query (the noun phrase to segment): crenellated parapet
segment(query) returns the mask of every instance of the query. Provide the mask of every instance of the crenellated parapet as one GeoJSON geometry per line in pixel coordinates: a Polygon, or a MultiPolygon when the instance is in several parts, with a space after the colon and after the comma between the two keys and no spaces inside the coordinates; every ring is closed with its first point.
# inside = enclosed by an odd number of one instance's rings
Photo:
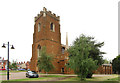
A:
{"type": "Polygon", "coordinates": [[[43,6],[43,11],[40,11],[40,14],[36,14],[38,15],[33,19],[35,19],[35,23],[41,16],[46,17],[46,15],[47,15],[59,21],[60,20],[60,16],[56,16],[56,14],[51,12],[52,11],[46,11],[48,10],[44,7],[43,6]]]}

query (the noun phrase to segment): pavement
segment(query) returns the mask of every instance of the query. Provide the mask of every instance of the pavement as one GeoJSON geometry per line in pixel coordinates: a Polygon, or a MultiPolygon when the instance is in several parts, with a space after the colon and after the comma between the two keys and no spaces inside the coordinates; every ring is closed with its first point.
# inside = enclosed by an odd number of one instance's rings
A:
{"type": "Polygon", "coordinates": [[[114,76],[111,74],[93,74],[92,78],[93,77],[101,77],[106,76],[104,77],[114,76]]]}
{"type": "MultiPolygon", "coordinates": [[[[26,72],[15,72],[17,73],[12,72],[8,73],[10,74],[9,77],[9,79],[25,79],[26,78],[26,74],[25,76],[26,72]]],[[[0,75],[0,80],[7,80],[7,75],[0,75]]],[[[0,72],[0,74],[8,74],[5,72],[0,72]]]]}

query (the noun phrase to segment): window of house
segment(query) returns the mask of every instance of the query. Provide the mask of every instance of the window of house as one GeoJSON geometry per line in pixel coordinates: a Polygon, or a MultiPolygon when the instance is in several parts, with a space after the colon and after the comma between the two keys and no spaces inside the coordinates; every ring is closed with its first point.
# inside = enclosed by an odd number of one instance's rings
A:
{"type": "Polygon", "coordinates": [[[50,30],[54,32],[55,32],[55,26],[52,22],[50,25],[50,30]]]}
{"type": "Polygon", "coordinates": [[[62,54],[64,54],[65,48],[66,47],[62,47],[62,54]]]}
{"type": "Polygon", "coordinates": [[[39,22],[38,27],[38,32],[40,32],[41,28],[41,24],[39,22]]]}

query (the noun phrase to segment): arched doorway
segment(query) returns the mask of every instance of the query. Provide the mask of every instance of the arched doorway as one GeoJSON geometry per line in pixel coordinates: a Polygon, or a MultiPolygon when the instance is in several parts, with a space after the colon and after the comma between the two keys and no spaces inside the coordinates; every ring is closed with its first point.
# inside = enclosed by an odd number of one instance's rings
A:
{"type": "Polygon", "coordinates": [[[64,68],[61,69],[62,74],[64,74],[64,68]]]}
{"type": "MultiPolygon", "coordinates": [[[[40,57],[40,53],[41,47],[39,44],[37,47],[37,57],[40,57]]],[[[36,69],[37,72],[41,72],[42,71],[38,69],[38,66],[36,69]]]]}

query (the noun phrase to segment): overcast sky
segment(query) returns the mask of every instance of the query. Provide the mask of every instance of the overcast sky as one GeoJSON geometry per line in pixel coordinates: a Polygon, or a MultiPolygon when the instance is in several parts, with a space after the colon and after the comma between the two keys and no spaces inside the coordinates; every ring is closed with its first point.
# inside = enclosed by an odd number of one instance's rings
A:
{"type": "MultiPolygon", "coordinates": [[[[66,44],[66,32],[68,32],[69,44],[70,46],[76,37],[80,37],[78,36],[83,33],[83,34],[95,37],[95,40],[97,40],[97,42],[105,42],[105,44],[101,49],[101,51],[108,53],[102,56],[105,56],[103,57],[110,60],[111,59],[115,58],[118,54],[118,1],[120,0],[1,0],[0,3],[0,45],[1,47],[3,43],[7,43],[9,41],[12,46],[12,43],[15,47],[16,48],[14,50],[10,49],[10,61],[14,60],[21,61],[30,61],[32,54],[33,33],[34,31],[34,17],[38,15],[43,8],[44,7],[51,11],[57,15],[60,16],[61,34],[61,40],[62,44],[66,44]]],[[[5,57],[6,60],[7,58],[7,49],[0,48],[0,55],[1,57],[5,57]]]]}

